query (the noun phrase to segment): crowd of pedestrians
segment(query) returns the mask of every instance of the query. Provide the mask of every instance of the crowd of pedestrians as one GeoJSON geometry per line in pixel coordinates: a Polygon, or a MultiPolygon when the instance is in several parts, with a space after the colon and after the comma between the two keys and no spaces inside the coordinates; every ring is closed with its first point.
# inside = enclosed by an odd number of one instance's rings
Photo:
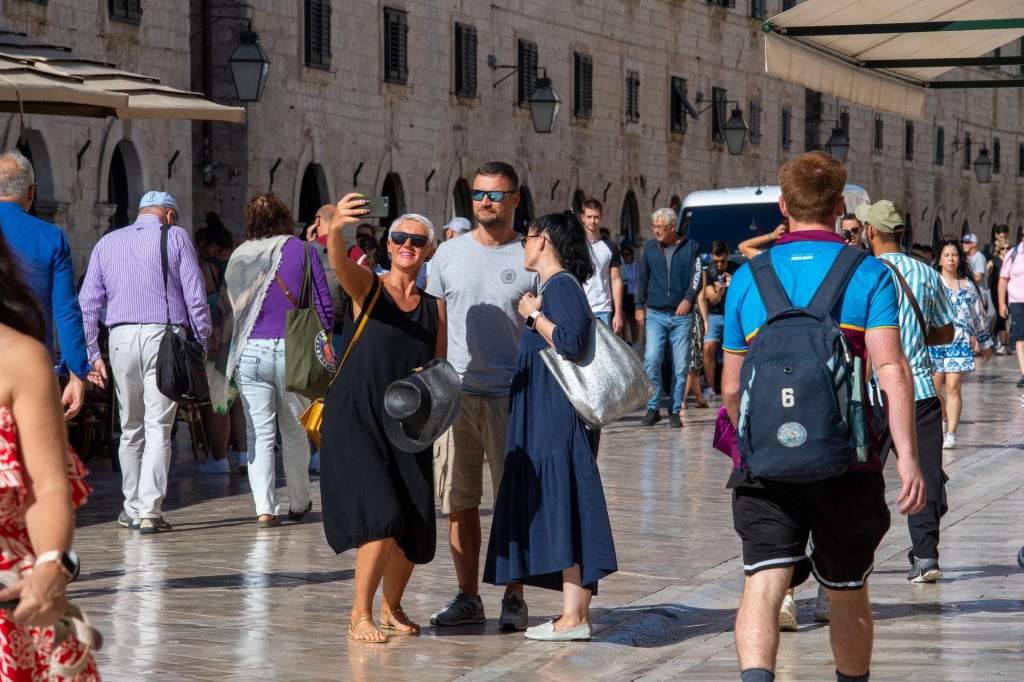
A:
{"type": "MultiPolygon", "coordinates": [[[[858,295],[841,298],[835,314],[864,370],[864,393],[884,394],[891,441],[874,440],[866,456],[837,477],[807,485],[754,478],[733,442],[733,516],[742,544],[746,584],[736,623],[737,650],[745,682],[773,680],[779,629],[796,625],[792,589],[813,574],[822,587],[815,615],[831,622],[838,680],[868,680],[872,641],[867,585],[875,549],[890,526],[881,469],[890,447],[898,458],[898,510],[909,517],[909,582],[938,581],[940,521],[948,508],[941,450],[956,447],[962,375],[995,352],[1016,352],[1024,387],[1024,262],[1000,225],[983,251],[975,234],[943,238],[930,259],[921,245],[904,252],[904,212],[886,199],[847,214],[842,198],[846,170],[820,151],[796,158],[781,169],[783,226],[743,244],[699,244],[679,232],[676,208],[659,208],[651,214],[651,240],[617,244],[602,229],[603,206],[590,198],[580,211],[540,216],[516,232],[519,179],[513,166],[495,160],[478,167],[472,185],[473,219],[454,218],[438,233],[429,217],[402,214],[380,235],[366,220],[365,198],[355,192],[321,208],[299,238],[288,205],[271,193],[253,195],[244,209],[245,239],[238,243],[213,213],[193,238],[180,225],[176,198],[157,189],[143,195],[135,222],[105,234],[94,247],[78,294],[64,232],[27,214],[35,192],[31,164],[17,152],[0,156],[0,263],[16,277],[0,293],[0,335],[14,335],[29,357],[51,358],[18,371],[47,371],[46,394],[22,396],[0,376],[0,437],[13,414],[27,425],[75,417],[89,384],[114,390],[121,433],[118,451],[124,501],[115,523],[149,537],[173,530],[164,511],[176,403],[156,386],[156,361],[164,333],[193,337],[206,349],[211,401],[203,407],[209,458],[197,466],[199,476],[230,474],[229,443],[237,450],[236,468],[247,475],[259,530],[304,521],[313,507],[310,473],[319,473],[326,540],[335,553],[355,549],[355,597],[349,613],[348,639],[382,645],[393,635],[417,635],[423,627],[402,606],[412,569],[435,556],[435,502],[447,517],[455,595],[428,618],[432,627],[486,623],[480,581],[502,587],[498,627],[544,642],[591,639],[590,605],[600,581],[619,567],[597,461],[600,437],[578,416],[540,356],[547,347],[570,359],[584,355],[591,325],[604,323],[642,353],[644,368],[656,389],[639,424],[656,426],[666,396],[668,427],[680,428],[688,394],[700,408],[721,397],[723,425],[742,426],[741,369],[768,312],[757,283],[732,250],[752,259],[763,251],[794,305],[805,305],[846,246],[871,252],[850,275],[858,295]],[[286,328],[290,310],[315,309],[341,369],[324,398],[322,439],[314,450],[299,419],[311,402],[286,387],[286,328]],[[396,425],[388,391],[418,372],[422,391],[447,367],[458,377],[445,394],[408,412],[452,410],[450,429],[410,433],[396,425]],[[526,587],[562,591],[562,613],[531,628],[526,587]],[[487,543],[480,524],[486,465],[495,505],[487,543]],[[280,451],[288,495],[281,497],[275,474],[280,451]],[[54,369],[66,387],[58,398],[54,369]]],[[[83,468],[59,438],[43,443],[23,439],[23,465],[76,490],[75,504],[84,500],[83,468]]],[[[26,580],[15,622],[52,625],[53,604],[29,598],[39,577],[26,580]]],[[[53,550],[66,569],[72,532],[57,524],[49,535],[32,532],[38,563],[53,550]]],[[[2,553],[6,564],[33,560],[2,553]]]]}

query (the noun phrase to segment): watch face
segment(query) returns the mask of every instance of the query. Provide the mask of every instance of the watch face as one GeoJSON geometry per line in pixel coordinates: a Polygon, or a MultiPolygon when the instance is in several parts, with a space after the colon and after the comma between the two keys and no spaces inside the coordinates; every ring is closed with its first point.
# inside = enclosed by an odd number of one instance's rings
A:
{"type": "Polygon", "coordinates": [[[64,566],[72,575],[72,580],[78,577],[80,570],[80,562],[78,553],[74,550],[70,550],[70,551],[62,555],[62,562],[64,566]]]}

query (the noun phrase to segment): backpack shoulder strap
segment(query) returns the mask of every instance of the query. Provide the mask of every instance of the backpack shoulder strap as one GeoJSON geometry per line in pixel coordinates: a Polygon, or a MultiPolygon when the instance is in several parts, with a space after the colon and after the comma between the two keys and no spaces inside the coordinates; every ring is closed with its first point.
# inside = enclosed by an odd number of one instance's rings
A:
{"type": "Polygon", "coordinates": [[[809,303],[807,307],[812,310],[829,313],[834,310],[842,297],[854,273],[867,254],[859,248],[845,245],[840,251],[817,291],[809,303]]]}
{"type": "Polygon", "coordinates": [[[753,258],[750,263],[751,270],[754,282],[766,311],[769,316],[777,311],[792,306],[791,301],[779,280],[771,261],[770,250],[765,250],[753,258]]]}

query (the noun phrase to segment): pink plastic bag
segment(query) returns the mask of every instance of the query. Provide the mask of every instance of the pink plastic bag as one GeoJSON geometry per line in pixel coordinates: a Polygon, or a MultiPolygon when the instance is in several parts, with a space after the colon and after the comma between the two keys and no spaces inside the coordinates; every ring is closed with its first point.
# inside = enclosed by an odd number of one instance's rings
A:
{"type": "Polygon", "coordinates": [[[732,460],[734,469],[739,469],[741,462],[741,456],[737,446],[737,434],[735,429],[728,416],[727,409],[723,405],[720,409],[716,422],[713,440],[713,447],[723,453],[729,456],[732,460]]]}

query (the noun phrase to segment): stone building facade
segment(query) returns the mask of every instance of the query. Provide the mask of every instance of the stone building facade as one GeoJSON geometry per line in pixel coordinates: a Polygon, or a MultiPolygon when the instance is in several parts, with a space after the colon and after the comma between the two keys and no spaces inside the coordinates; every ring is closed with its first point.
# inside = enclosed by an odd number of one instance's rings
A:
{"type": "MultiPolygon", "coordinates": [[[[469,211],[468,189],[476,166],[489,159],[504,159],[519,169],[525,216],[565,209],[593,196],[604,201],[607,226],[641,239],[651,211],[699,189],[773,183],[781,163],[806,149],[823,145],[836,124],[848,126],[850,179],[876,198],[893,198],[908,207],[916,241],[939,232],[978,231],[984,243],[991,223],[1024,224],[1024,135],[1019,124],[1020,90],[937,91],[929,94],[927,119],[911,121],[820,95],[764,75],[760,12],[772,16],[789,0],[377,0],[107,0],[5,0],[2,27],[158,78],[170,86],[201,91],[218,103],[237,104],[227,62],[248,20],[272,60],[262,99],[247,105],[247,125],[157,120],[80,119],[27,115],[25,140],[39,171],[39,211],[68,229],[80,272],[92,245],[109,225],[130,219],[144,190],[162,188],[178,196],[185,225],[201,225],[207,211],[217,211],[240,236],[242,206],[250,194],[271,189],[291,204],[298,221],[307,221],[318,206],[351,191],[392,196],[393,210],[423,212],[439,224],[469,211]],[[535,134],[528,109],[518,102],[533,70],[513,68],[520,63],[538,65],[562,100],[553,134],[535,134]],[[753,132],[742,155],[730,156],[715,135],[716,102],[736,101],[753,132]],[[977,185],[969,163],[983,143],[1000,162],[991,184],[977,185]],[[142,10],[131,22],[111,17],[114,5],[142,10]],[[681,94],[700,118],[685,115],[681,94]]],[[[19,139],[19,116],[0,113],[0,143],[12,147],[19,139]]],[[[719,126],[734,105],[722,105],[719,126]]],[[[1008,45],[1003,54],[1019,54],[1019,45],[1008,45]]]]}

